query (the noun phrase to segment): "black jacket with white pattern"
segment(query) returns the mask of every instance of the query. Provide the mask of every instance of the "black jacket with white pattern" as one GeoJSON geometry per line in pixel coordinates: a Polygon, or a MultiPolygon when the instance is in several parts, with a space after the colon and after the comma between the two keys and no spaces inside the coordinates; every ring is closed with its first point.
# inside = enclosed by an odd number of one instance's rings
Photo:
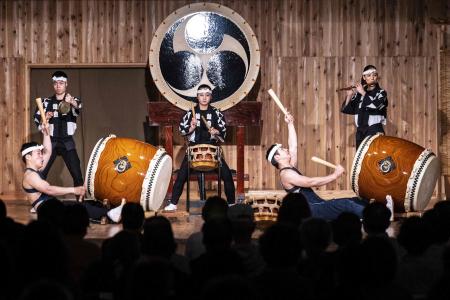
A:
{"type": "Polygon", "coordinates": [[[205,118],[211,127],[213,127],[219,131],[222,138],[225,139],[226,135],[226,122],[224,116],[220,111],[220,110],[210,105],[209,105],[206,111],[201,111],[198,105],[195,108],[197,124],[196,129],[189,135],[190,124],[192,119],[192,111],[190,110],[186,111],[180,122],[179,129],[182,135],[182,136],[186,136],[190,144],[201,144],[203,143],[214,144],[218,141],[215,137],[205,133],[200,131],[208,131],[201,117],[201,115],[205,115],[205,118]]]}

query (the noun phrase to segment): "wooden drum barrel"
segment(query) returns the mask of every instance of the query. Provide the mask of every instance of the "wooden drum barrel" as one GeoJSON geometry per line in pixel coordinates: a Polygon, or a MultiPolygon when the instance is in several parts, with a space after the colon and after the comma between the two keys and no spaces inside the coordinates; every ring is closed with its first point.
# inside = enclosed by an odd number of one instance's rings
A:
{"type": "Polygon", "coordinates": [[[433,193],[440,171],[440,164],[438,159],[433,152],[418,145],[400,138],[387,136],[379,134],[367,137],[361,144],[356,153],[353,162],[351,173],[351,182],[352,188],[358,196],[368,199],[375,199],[376,201],[385,202],[386,195],[391,195],[394,202],[394,211],[399,212],[421,211],[425,209],[433,193]]]}
{"type": "Polygon", "coordinates": [[[101,200],[108,199],[110,203],[114,206],[120,205],[122,197],[129,202],[140,203],[146,211],[155,210],[159,209],[165,197],[168,188],[172,173],[172,160],[165,150],[137,140],[126,138],[118,138],[111,134],[110,136],[99,140],[91,153],[86,172],[86,186],[88,194],[96,199],[101,200]]]}

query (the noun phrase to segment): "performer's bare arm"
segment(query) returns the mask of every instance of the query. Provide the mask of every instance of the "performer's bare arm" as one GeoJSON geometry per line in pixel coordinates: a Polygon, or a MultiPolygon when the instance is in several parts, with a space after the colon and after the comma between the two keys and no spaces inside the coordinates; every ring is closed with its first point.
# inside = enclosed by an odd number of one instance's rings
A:
{"type": "Polygon", "coordinates": [[[52,148],[50,136],[48,126],[48,124],[42,126],[43,139],[43,143],[44,149],[42,150],[43,160],[43,165],[42,169],[46,169],[45,168],[51,156],[52,152],[52,148]]]}
{"type": "Polygon", "coordinates": [[[284,187],[288,189],[294,186],[303,187],[307,188],[310,187],[319,187],[334,181],[338,178],[344,173],[344,169],[341,165],[337,165],[335,171],[331,174],[326,176],[318,177],[310,177],[301,175],[296,172],[292,170],[288,169],[281,171],[280,175],[281,181],[284,187]]]}
{"type": "Polygon", "coordinates": [[[288,125],[288,141],[289,153],[291,157],[290,162],[292,166],[297,167],[297,136],[294,123],[294,119],[293,116],[289,113],[288,112],[285,116],[285,121],[288,125]]]}
{"type": "Polygon", "coordinates": [[[81,195],[85,195],[85,190],[83,186],[73,187],[66,187],[52,186],[46,181],[40,178],[38,174],[34,172],[28,172],[26,175],[24,185],[31,187],[42,193],[53,196],[60,196],[70,194],[81,195]]]}

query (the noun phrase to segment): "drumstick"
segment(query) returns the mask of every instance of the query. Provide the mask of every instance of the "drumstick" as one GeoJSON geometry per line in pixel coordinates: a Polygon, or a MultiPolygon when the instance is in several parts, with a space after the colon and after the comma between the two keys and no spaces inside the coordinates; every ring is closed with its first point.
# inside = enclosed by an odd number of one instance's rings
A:
{"type": "Polygon", "coordinates": [[[336,169],[337,166],[329,162],[319,158],[315,156],[314,156],[310,158],[312,159],[311,160],[315,162],[326,166],[331,168],[336,169]]]}
{"type": "MultiPolygon", "coordinates": [[[[203,115],[202,114],[201,118],[208,129],[209,131],[211,128],[211,127],[208,123],[206,119],[205,119],[203,115]]],[[[224,140],[220,135],[219,135],[215,135],[223,144],[224,140]]]]}
{"type": "Polygon", "coordinates": [[[43,107],[42,100],[41,98],[36,98],[36,103],[41,115],[41,120],[42,124],[47,124],[47,122],[45,112],[43,107]]]}
{"type": "Polygon", "coordinates": [[[268,91],[269,95],[270,95],[281,110],[285,115],[288,113],[286,109],[283,105],[278,97],[272,89],[269,89],[268,91]]]}
{"type": "Polygon", "coordinates": [[[195,116],[195,112],[194,105],[191,101],[191,109],[193,117],[194,119],[195,116]]]}

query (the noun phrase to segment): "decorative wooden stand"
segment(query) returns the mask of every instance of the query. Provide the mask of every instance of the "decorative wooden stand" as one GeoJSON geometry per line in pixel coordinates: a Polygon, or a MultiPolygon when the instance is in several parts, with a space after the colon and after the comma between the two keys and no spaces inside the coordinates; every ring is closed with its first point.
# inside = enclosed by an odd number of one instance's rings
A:
{"type": "MultiPolygon", "coordinates": [[[[226,120],[227,128],[236,127],[236,137],[237,149],[236,153],[237,159],[236,176],[235,178],[237,183],[236,188],[237,203],[243,201],[245,197],[244,188],[244,181],[249,179],[244,173],[244,160],[245,132],[245,127],[252,126],[262,126],[261,114],[262,102],[250,101],[241,101],[230,109],[223,111],[226,120]]],[[[173,158],[173,130],[174,126],[178,132],[179,123],[182,117],[185,112],[179,108],[168,102],[148,102],[148,108],[149,126],[162,127],[164,139],[164,147],[168,154],[173,158]]],[[[166,198],[170,199],[172,195],[173,179],[170,183],[166,198]]],[[[218,178],[213,175],[208,175],[205,180],[213,180],[218,178]]],[[[191,175],[190,180],[197,180],[196,175],[191,175]]]]}

